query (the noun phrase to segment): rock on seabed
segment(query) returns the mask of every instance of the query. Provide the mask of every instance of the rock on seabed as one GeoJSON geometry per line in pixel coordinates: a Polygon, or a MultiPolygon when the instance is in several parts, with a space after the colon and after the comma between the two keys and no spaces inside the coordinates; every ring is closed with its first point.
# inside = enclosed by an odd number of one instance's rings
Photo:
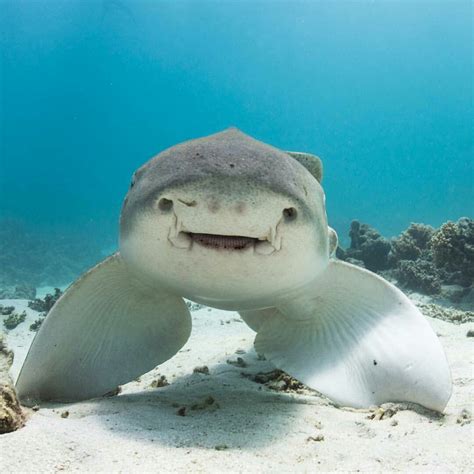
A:
{"type": "Polygon", "coordinates": [[[4,339],[3,334],[0,333],[0,434],[11,432],[16,430],[24,425],[24,416],[12,382],[9,376],[9,369],[13,361],[13,353],[7,349],[4,339]]]}

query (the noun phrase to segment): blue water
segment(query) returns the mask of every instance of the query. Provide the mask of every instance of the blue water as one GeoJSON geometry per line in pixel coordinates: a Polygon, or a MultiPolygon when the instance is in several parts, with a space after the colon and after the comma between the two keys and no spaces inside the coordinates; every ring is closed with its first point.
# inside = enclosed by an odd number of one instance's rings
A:
{"type": "Polygon", "coordinates": [[[321,155],[325,168],[324,184],[330,222],[342,237],[347,234],[350,221],[356,218],[371,224],[388,236],[398,234],[412,221],[438,225],[447,220],[474,215],[473,128],[473,35],[472,2],[417,2],[148,1],[102,0],[36,1],[0,0],[1,64],[0,215],[22,221],[32,230],[71,233],[87,228],[91,239],[96,228],[103,236],[115,239],[119,210],[133,171],[157,152],[180,141],[209,134],[234,125],[256,138],[284,149],[307,151],[321,155]]]}

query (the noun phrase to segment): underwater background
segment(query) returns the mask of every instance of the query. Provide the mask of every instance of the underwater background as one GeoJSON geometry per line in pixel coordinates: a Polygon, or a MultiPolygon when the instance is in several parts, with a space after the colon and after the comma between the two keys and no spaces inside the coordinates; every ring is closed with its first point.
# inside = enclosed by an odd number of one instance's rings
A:
{"type": "Polygon", "coordinates": [[[79,272],[116,248],[119,211],[134,170],[158,152],[179,142],[235,126],[254,137],[282,149],[312,152],[322,157],[329,221],[347,246],[350,222],[354,219],[369,223],[387,237],[399,234],[413,221],[439,227],[444,221],[474,216],[473,122],[473,4],[469,1],[329,2],[305,1],[156,1],[96,0],[40,1],[0,0],[0,262],[4,284],[26,281],[38,269],[33,284],[58,284],[75,278],[79,272]],[[69,271],[63,270],[69,257],[69,271]]]}

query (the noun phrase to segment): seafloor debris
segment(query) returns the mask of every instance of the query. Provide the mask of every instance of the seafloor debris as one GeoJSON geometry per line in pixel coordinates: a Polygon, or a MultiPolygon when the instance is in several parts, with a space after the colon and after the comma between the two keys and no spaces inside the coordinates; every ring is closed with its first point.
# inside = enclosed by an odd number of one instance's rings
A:
{"type": "Polygon", "coordinates": [[[47,313],[53,306],[62,294],[62,291],[58,288],[54,288],[54,294],[48,294],[42,299],[37,298],[32,301],[28,302],[28,307],[34,310],[39,312],[43,312],[47,313]]]}
{"type": "Polygon", "coordinates": [[[234,365],[234,366],[243,368],[247,367],[247,364],[242,357],[237,357],[237,359],[236,360],[232,360],[228,359],[226,362],[228,363],[226,364],[234,365]]]}
{"type": "Polygon", "coordinates": [[[205,375],[209,375],[210,374],[209,369],[207,366],[198,366],[193,369],[193,373],[200,373],[205,375]]]}
{"type": "Polygon", "coordinates": [[[189,411],[214,411],[220,408],[220,406],[213,396],[209,395],[204,399],[198,402],[196,402],[189,406],[189,407],[185,405],[181,406],[179,404],[173,403],[173,407],[179,407],[176,413],[179,416],[187,416],[189,413],[189,411]]]}
{"type": "Polygon", "coordinates": [[[394,403],[386,403],[376,407],[371,408],[371,413],[366,417],[369,419],[378,421],[381,420],[391,418],[400,410],[400,406],[394,403]]]}
{"type": "Polygon", "coordinates": [[[107,392],[101,397],[108,398],[114,397],[118,395],[122,392],[122,386],[118,385],[118,386],[108,392],[107,392]]]}
{"type": "Polygon", "coordinates": [[[424,315],[429,317],[443,320],[449,322],[457,324],[461,324],[474,321],[474,312],[470,311],[463,311],[458,309],[452,308],[448,308],[435,304],[430,304],[418,303],[417,305],[421,311],[424,315]]]}
{"type": "Polygon", "coordinates": [[[201,310],[199,309],[205,308],[205,306],[188,300],[186,300],[186,304],[188,308],[191,312],[201,310]]]}
{"type": "Polygon", "coordinates": [[[6,329],[11,330],[15,328],[21,323],[25,321],[26,317],[26,313],[24,310],[21,314],[15,313],[11,313],[3,322],[4,325],[6,329]]]}
{"type": "Polygon", "coordinates": [[[470,411],[468,409],[464,408],[465,409],[462,409],[458,417],[457,418],[456,422],[462,426],[467,425],[465,424],[470,424],[472,420],[472,415],[470,411]]]}
{"type": "Polygon", "coordinates": [[[0,333],[0,434],[7,433],[16,430],[24,425],[24,417],[11,380],[9,376],[9,369],[13,361],[13,353],[7,349],[4,339],[3,334],[0,333]]]}
{"type": "Polygon", "coordinates": [[[221,451],[229,449],[228,445],[224,444],[220,444],[222,445],[217,445],[213,448],[216,449],[214,450],[221,451]]]}
{"type": "Polygon", "coordinates": [[[253,374],[242,373],[243,376],[257,383],[262,384],[272,390],[290,392],[302,393],[303,389],[310,390],[304,384],[281,370],[277,369],[270,372],[253,374]]]}
{"type": "Polygon", "coordinates": [[[161,376],[156,379],[155,379],[150,383],[150,387],[155,388],[159,388],[164,387],[169,385],[169,383],[165,375],[161,375],[161,376]]]}
{"type": "Polygon", "coordinates": [[[195,403],[191,405],[190,409],[195,411],[196,410],[208,410],[210,409],[212,411],[216,409],[221,408],[220,407],[216,400],[211,396],[209,396],[200,402],[195,403]]]}

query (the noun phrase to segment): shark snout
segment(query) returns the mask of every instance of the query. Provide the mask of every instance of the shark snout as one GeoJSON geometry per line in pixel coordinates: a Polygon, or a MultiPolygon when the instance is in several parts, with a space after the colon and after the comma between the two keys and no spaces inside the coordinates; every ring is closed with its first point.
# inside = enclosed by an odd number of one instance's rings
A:
{"type": "Polygon", "coordinates": [[[183,198],[177,197],[175,200],[166,198],[161,198],[159,202],[159,208],[162,210],[171,210],[175,205],[175,201],[179,209],[182,205],[189,208],[195,208],[199,207],[200,210],[206,210],[212,214],[216,214],[220,212],[228,212],[238,214],[243,214],[246,212],[248,205],[245,201],[241,200],[232,203],[226,202],[216,197],[212,197],[204,199],[195,199],[187,197],[183,198]]]}
{"type": "Polygon", "coordinates": [[[297,215],[297,209],[285,200],[266,195],[260,196],[249,196],[233,199],[226,196],[207,195],[203,196],[169,193],[159,198],[157,205],[160,214],[171,214],[172,220],[168,235],[168,240],[174,247],[190,250],[194,244],[207,248],[246,251],[252,251],[261,255],[269,255],[281,249],[281,223],[295,220],[297,215]]]}

